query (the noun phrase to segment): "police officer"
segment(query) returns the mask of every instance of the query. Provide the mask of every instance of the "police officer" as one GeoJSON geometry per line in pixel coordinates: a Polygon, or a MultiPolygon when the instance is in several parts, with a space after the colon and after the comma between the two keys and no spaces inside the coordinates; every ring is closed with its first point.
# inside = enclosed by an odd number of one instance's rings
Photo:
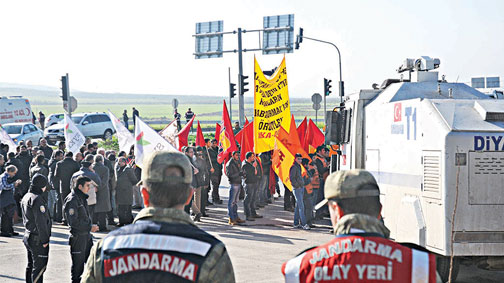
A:
{"type": "Polygon", "coordinates": [[[142,174],[142,194],[146,208],[142,209],[137,216],[132,225],[125,226],[112,232],[94,247],[86,265],[86,270],[83,277],[83,282],[235,282],[234,274],[232,265],[224,244],[214,237],[198,228],[191,219],[183,210],[185,205],[189,204],[193,194],[191,184],[193,176],[190,161],[184,154],[177,152],[158,151],[144,159],[142,174]]]}
{"type": "Polygon", "coordinates": [[[97,225],[93,225],[87,202],[88,194],[92,181],[89,177],[83,175],[76,178],[74,184],[72,191],[67,197],[63,208],[66,219],[70,228],[70,233],[69,242],[72,262],[71,273],[72,282],[80,282],[85,263],[89,255],[91,247],[93,245],[91,232],[95,232],[99,229],[97,225]]]}
{"type": "Polygon", "coordinates": [[[328,203],[331,220],[336,237],[329,242],[320,246],[306,250],[296,257],[283,264],[282,269],[286,282],[374,282],[378,281],[401,282],[436,282],[437,278],[435,256],[419,246],[411,248],[392,241],[388,239],[390,233],[380,219],[381,205],[379,199],[380,191],[375,179],[369,172],[362,170],[337,171],[328,177],[324,188],[325,200],[317,205],[317,209],[328,203]]]}
{"type": "Polygon", "coordinates": [[[32,178],[28,193],[23,198],[21,202],[22,215],[25,232],[23,241],[27,250],[28,258],[28,264],[26,270],[26,282],[43,282],[43,273],[45,272],[48,260],[49,248],[49,242],[51,234],[51,221],[48,208],[47,201],[43,194],[46,188],[48,182],[46,177],[40,174],[35,174],[32,178]]]}

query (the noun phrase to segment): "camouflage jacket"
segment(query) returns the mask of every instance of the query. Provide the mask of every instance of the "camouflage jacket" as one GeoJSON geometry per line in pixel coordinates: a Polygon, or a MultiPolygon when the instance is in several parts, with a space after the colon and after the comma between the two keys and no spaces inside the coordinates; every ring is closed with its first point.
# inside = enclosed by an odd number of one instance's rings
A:
{"type": "Polygon", "coordinates": [[[367,232],[382,234],[385,238],[389,238],[390,232],[380,220],[374,217],[368,215],[362,214],[349,214],[343,216],[338,222],[334,228],[334,234],[337,235],[348,234],[356,232],[367,232]]]}
{"type": "MultiPolygon", "coordinates": [[[[220,243],[210,251],[201,269],[198,282],[235,282],[233,267],[229,256],[223,243],[220,243]]],[[[135,218],[134,223],[140,220],[147,220],[163,222],[184,224],[196,226],[189,216],[182,210],[171,208],[161,208],[149,207],[141,210],[135,218]]],[[[85,270],[82,277],[82,282],[103,282],[102,278],[103,274],[102,269],[101,249],[104,241],[100,240],[92,249],[86,264],[85,270]]]]}

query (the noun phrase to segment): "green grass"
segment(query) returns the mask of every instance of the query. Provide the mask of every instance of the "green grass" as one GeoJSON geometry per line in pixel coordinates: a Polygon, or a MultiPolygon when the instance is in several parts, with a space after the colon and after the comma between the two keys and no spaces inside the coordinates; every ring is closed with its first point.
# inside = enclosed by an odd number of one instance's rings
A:
{"type": "MultiPolygon", "coordinates": [[[[122,112],[126,109],[130,118],[132,115],[132,106],[139,110],[141,118],[146,120],[159,119],[164,119],[169,120],[173,119],[173,110],[171,105],[165,105],[161,104],[157,105],[136,103],[137,104],[115,104],[98,103],[94,104],[80,104],[75,112],[108,112],[109,109],[116,117],[122,119],[122,112]]],[[[183,116],[189,107],[196,113],[196,120],[202,121],[202,127],[211,127],[216,126],[203,122],[210,121],[220,121],[222,117],[222,104],[196,104],[192,105],[184,104],[180,104],[178,108],[182,116],[183,116]]],[[[311,104],[300,103],[291,105],[291,112],[297,120],[301,120],[306,116],[315,120],[315,111],[311,108],[311,104]]],[[[62,105],[56,104],[38,104],[31,102],[32,109],[36,114],[40,111],[44,112],[46,116],[52,113],[63,113],[62,105]]],[[[245,116],[251,120],[253,115],[253,104],[245,104],[245,116]]],[[[233,105],[233,109],[232,118],[233,122],[238,120],[238,116],[237,105],[233,105]]],[[[319,111],[318,118],[320,123],[323,118],[323,111],[319,111]]],[[[183,124],[185,124],[184,118],[182,117],[183,124]]]]}
{"type": "MultiPolygon", "coordinates": [[[[222,102],[224,98],[228,104],[229,99],[225,97],[215,97],[197,95],[188,93],[178,94],[159,94],[103,93],[92,93],[71,90],[71,95],[77,99],[78,105],[76,112],[106,112],[110,109],[118,118],[122,118],[123,109],[127,110],[130,118],[132,114],[132,107],[136,107],[140,112],[140,117],[145,120],[153,120],[157,119],[168,120],[173,119],[172,99],[177,98],[179,102],[178,110],[183,116],[189,107],[197,114],[197,120],[201,121],[203,125],[208,124],[212,121],[220,121],[222,114],[222,102]]],[[[51,87],[16,85],[0,83],[0,96],[21,96],[30,100],[32,110],[36,113],[43,111],[46,115],[63,112],[62,102],[60,97],[61,93],[59,88],[51,87]]],[[[296,120],[302,120],[305,116],[314,119],[315,115],[309,96],[302,98],[291,98],[291,113],[295,115],[296,120]]],[[[245,115],[251,120],[253,115],[253,97],[247,94],[244,98],[245,104],[245,115]]],[[[327,100],[328,111],[333,108],[339,101],[337,96],[330,96],[327,100]]],[[[234,98],[232,118],[233,122],[238,120],[238,99],[234,98]]],[[[319,111],[319,122],[322,122],[323,111],[319,111]]]]}

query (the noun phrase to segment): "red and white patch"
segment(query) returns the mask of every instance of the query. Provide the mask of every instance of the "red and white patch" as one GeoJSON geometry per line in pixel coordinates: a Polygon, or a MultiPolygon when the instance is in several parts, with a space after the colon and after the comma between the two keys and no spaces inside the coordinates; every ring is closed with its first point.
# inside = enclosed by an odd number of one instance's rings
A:
{"type": "Polygon", "coordinates": [[[146,270],[153,270],[170,273],[194,282],[196,279],[199,266],[198,265],[187,260],[175,256],[162,253],[144,252],[138,252],[104,260],[104,271],[105,277],[110,277],[122,275],[131,272],[146,270]]]}
{"type": "Polygon", "coordinates": [[[398,103],[394,104],[394,122],[398,122],[401,121],[402,115],[402,105],[401,103],[398,103]]]}

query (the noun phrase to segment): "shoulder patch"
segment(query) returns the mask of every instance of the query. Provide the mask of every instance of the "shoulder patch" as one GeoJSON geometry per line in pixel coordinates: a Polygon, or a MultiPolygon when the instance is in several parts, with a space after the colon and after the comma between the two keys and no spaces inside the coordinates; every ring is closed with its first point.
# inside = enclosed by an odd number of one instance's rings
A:
{"type": "Polygon", "coordinates": [[[46,210],[44,205],[41,205],[40,208],[41,213],[45,213],[46,210]]]}
{"type": "Polygon", "coordinates": [[[73,208],[70,208],[69,211],[69,215],[72,215],[70,216],[74,215],[75,211],[73,208]]]}

